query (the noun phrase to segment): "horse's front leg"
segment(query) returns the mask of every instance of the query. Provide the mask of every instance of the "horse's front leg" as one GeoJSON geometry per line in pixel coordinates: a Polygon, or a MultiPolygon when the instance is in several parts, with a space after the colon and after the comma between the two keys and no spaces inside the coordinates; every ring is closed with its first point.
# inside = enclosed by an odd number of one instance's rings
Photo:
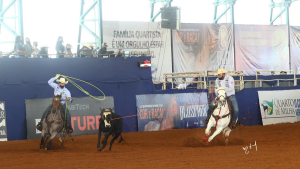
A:
{"type": "Polygon", "coordinates": [[[58,132],[52,132],[51,135],[49,142],[47,144],[47,148],[45,148],[45,150],[49,150],[50,147],[52,142],[56,136],[57,136],[58,132]]]}
{"type": "Polygon", "coordinates": [[[211,128],[213,127],[213,119],[210,119],[207,125],[207,127],[205,131],[205,134],[202,139],[203,139],[204,142],[207,142],[208,138],[208,136],[209,136],[211,132],[211,128]]]}
{"type": "Polygon", "coordinates": [[[61,147],[63,147],[64,142],[67,135],[66,131],[64,132],[63,133],[63,137],[61,147]]]}
{"type": "Polygon", "coordinates": [[[42,136],[40,145],[40,149],[42,149],[44,145],[44,139],[45,141],[44,136],[42,136]]]}
{"type": "Polygon", "coordinates": [[[219,126],[217,126],[217,128],[215,132],[214,132],[212,136],[211,135],[206,143],[207,146],[213,139],[213,138],[221,132],[223,128],[219,126]]]}

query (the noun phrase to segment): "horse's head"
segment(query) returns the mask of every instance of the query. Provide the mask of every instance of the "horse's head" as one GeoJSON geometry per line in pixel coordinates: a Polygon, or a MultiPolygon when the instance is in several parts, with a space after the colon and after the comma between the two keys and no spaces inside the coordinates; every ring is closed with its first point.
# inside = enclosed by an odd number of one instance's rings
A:
{"type": "Polygon", "coordinates": [[[111,121],[113,110],[115,108],[107,108],[109,109],[100,108],[101,114],[100,114],[102,119],[104,120],[105,126],[106,127],[111,127],[111,121]]]}
{"type": "Polygon", "coordinates": [[[220,86],[217,90],[218,98],[219,101],[224,102],[225,102],[226,98],[226,92],[225,88],[221,87],[220,86]]]}
{"type": "Polygon", "coordinates": [[[55,96],[53,93],[53,98],[52,103],[53,109],[57,109],[59,107],[62,95],[63,94],[55,96]]]}

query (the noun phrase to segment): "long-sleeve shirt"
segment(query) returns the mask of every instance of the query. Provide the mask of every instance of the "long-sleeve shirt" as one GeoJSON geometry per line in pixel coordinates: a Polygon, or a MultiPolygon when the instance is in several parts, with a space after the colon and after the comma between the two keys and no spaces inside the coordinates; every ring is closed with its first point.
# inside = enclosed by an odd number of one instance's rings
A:
{"type": "Polygon", "coordinates": [[[234,80],[235,79],[231,76],[227,74],[226,74],[223,80],[219,80],[219,78],[217,78],[215,83],[215,87],[219,88],[220,87],[224,87],[226,91],[226,93],[228,97],[232,95],[235,95],[235,91],[234,84],[235,86],[234,80]]]}
{"type": "Polygon", "coordinates": [[[53,82],[57,79],[54,77],[52,78],[48,81],[48,83],[49,85],[54,88],[54,94],[57,95],[58,95],[62,94],[61,100],[61,104],[64,104],[65,103],[67,98],[66,97],[66,96],[71,99],[69,101],[73,100],[71,98],[71,94],[69,90],[65,87],[62,89],[63,88],[59,88],[61,87],[57,84],[53,82]]]}

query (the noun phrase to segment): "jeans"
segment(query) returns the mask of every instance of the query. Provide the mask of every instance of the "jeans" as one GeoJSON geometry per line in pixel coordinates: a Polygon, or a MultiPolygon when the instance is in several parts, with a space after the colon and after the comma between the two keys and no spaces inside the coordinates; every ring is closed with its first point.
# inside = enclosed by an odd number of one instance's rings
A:
{"type": "MultiPolygon", "coordinates": [[[[230,97],[229,95],[229,100],[232,102],[234,121],[236,123],[238,119],[238,115],[239,111],[238,105],[235,95],[231,95],[230,97]]],[[[212,102],[209,106],[209,109],[207,113],[207,117],[210,117],[211,113],[212,115],[212,110],[214,106],[213,107],[213,103],[212,102]]],[[[229,126],[231,124],[230,122],[229,126]]]]}
{"type": "MultiPolygon", "coordinates": [[[[52,108],[52,104],[50,104],[44,112],[42,116],[41,121],[45,118],[46,118],[48,112],[50,112],[52,108]]],[[[67,121],[71,127],[71,116],[69,111],[67,108],[67,121]]],[[[66,104],[65,104],[63,105],[62,105],[64,109],[64,112],[66,108],[66,104]]]]}

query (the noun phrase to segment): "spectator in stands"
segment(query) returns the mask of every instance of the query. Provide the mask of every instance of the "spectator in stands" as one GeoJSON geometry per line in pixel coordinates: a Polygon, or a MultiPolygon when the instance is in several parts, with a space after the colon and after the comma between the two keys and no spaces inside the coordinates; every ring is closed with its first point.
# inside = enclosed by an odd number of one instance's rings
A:
{"type": "MultiPolygon", "coordinates": [[[[223,69],[218,69],[217,73],[214,75],[218,75],[218,78],[216,79],[215,86],[217,88],[221,87],[225,88],[227,97],[228,97],[232,104],[232,106],[234,113],[234,123],[235,123],[237,122],[239,110],[238,108],[238,104],[235,95],[235,90],[234,85],[235,87],[234,79],[233,77],[225,73],[228,73],[229,72],[223,69]]],[[[205,122],[207,124],[212,113],[214,106],[213,104],[210,104],[209,109],[207,113],[207,118],[205,122]]],[[[237,129],[235,125],[236,124],[233,124],[232,127],[232,129],[237,129]]],[[[231,121],[229,125],[230,127],[231,123],[231,121]]]]}
{"type": "Polygon", "coordinates": [[[22,44],[22,37],[20,36],[16,36],[15,40],[14,49],[15,54],[15,58],[24,57],[25,57],[26,52],[23,47],[22,44]]]}
{"type": "Polygon", "coordinates": [[[61,36],[59,36],[56,44],[57,58],[63,58],[64,56],[65,48],[63,44],[63,37],[61,36]]]}
{"type": "Polygon", "coordinates": [[[78,52],[78,56],[81,57],[91,57],[92,55],[92,50],[90,49],[90,45],[88,44],[87,44],[83,45],[83,46],[78,52]]]}
{"type": "Polygon", "coordinates": [[[48,55],[48,45],[43,45],[45,46],[41,46],[41,50],[39,51],[38,56],[40,58],[49,58],[48,55]]]}
{"type": "Polygon", "coordinates": [[[186,78],[182,78],[182,80],[183,84],[178,84],[180,85],[176,88],[179,89],[186,89],[188,85],[187,83],[186,85],[186,78]]]}
{"type": "Polygon", "coordinates": [[[89,57],[96,57],[97,55],[97,53],[96,48],[94,51],[94,45],[93,44],[89,44],[90,51],[91,49],[92,51],[92,55],[89,57]]]}
{"type": "Polygon", "coordinates": [[[66,44],[66,48],[64,57],[67,58],[72,58],[73,56],[71,49],[71,45],[70,44],[66,44]]]}
{"type": "Polygon", "coordinates": [[[33,48],[32,46],[33,51],[32,56],[33,58],[37,58],[38,52],[39,54],[40,49],[37,48],[38,44],[38,42],[34,41],[33,44],[33,48]]]}
{"type": "Polygon", "coordinates": [[[106,54],[107,54],[107,43],[103,43],[101,48],[98,53],[98,57],[101,58],[103,58],[103,55],[106,54]]]}
{"type": "Polygon", "coordinates": [[[32,46],[29,38],[27,36],[25,39],[25,45],[24,43],[23,47],[26,52],[26,56],[25,54],[26,57],[31,57],[31,53],[33,52],[32,46]]]}

